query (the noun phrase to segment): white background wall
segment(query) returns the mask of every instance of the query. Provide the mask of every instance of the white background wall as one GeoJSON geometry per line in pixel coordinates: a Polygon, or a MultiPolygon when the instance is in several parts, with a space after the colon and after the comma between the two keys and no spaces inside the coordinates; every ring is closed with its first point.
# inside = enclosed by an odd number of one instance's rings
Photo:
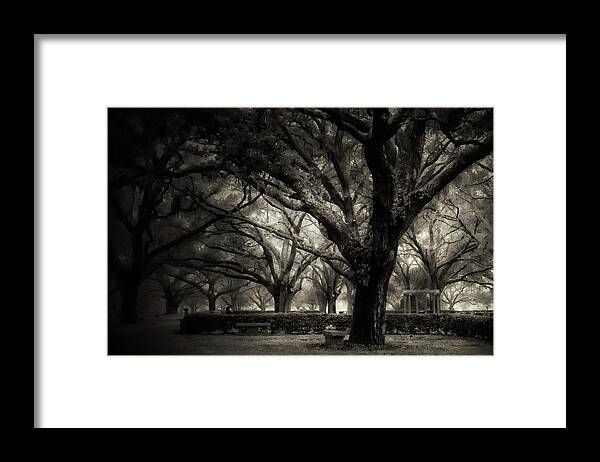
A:
{"type": "Polygon", "coordinates": [[[220,426],[377,426],[406,427],[564,426],[566,412],[565,245],[566,39],[393,39],[341,40],[159,39],[83,39],[42,37],[37,39],[39,177],[41,269],[38,343],[39,426],[211,427],[220,426]],[[491,357],[201,357],[107,357],[106,352],[106,217],[106,108],[110,106],[495,106],[495,354],[491,357]],[[239,377],[246,377],[246,393],[265,398],[239,402],[210,399],[183,407],[157,390],[170,389],[174,380],[195,384],[199,394],[211,375],[210,387],[226,395],[238,393],[239,377]],[[356,391],[408,381],[428,399],[388,400],[380,404],[358,399],[356,391]],[[346,405],[324,420],[319,410],[330,406],[330,396],[308,392],[295,394],[291,402],[285,387],[270,387],[275,378],[307,391],[320,382],[344,384],[335,397],[346,405]],[[441,380],[454,390],[452,400],[436,401],[441,380]],[[288,403],[263,413],[264,399],[288,403]],[[522,230],[537,238],[523,240],[522,230]],[[132,393],[122,394],[124,384],[132,393]]]}

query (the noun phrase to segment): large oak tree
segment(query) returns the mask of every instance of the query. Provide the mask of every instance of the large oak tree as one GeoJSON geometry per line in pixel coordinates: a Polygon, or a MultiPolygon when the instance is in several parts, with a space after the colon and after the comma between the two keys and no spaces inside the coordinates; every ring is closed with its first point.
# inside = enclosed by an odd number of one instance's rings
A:
{"type": "Polygon", "coordinates": [[[469,166],[492,154],[492,109],[445,108],[441,109],[345,109],[323,108],[319,109],[251,109],[215,111],[218,128],[212,135],[213,151],[194,167],[178,173],[182,175],[213,168],[229,172],[291,210],[306,212],[318,221],[325,237],[333,242],[353,272],[356,286],[350,340],[355,343],[380,345],[384,344],[384,318],[388,284],[395,264],[399,242],[423,207],[469,166]],[[357,211],[352,197],[358,190],[367,206],[357,211]],[[359,226],[357,216],[358,212],[369,214],[364,226],[359,226]],[[353,176],[353,168],[368,173],[366,187],[363,175],[353,176]]]}

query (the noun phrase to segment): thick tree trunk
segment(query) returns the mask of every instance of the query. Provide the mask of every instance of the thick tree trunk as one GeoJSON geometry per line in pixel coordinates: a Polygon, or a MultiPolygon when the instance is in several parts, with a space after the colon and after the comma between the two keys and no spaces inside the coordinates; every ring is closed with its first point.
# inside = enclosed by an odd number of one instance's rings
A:
{"type": "Polygon", "coordinates": [[[376,243],[371,254],[371,258],[367,262],[357,265],[357,277],[351,330],[349,339],[351,343],[370,345],[383,346],[385,342],[385,313],[388,287],[395,263],[397,250],[397,240],[391,241],[387,240],[381,234],[376,237],[376,243]]]}
{"type": "Polygon", "coordinates": [[[319,290],[318,294],[317,295],[317,299],[319,306],[319,310],[322,314],[327,312],[327,299],[325,295],[319,290]]]}
{"type": "Polygon", "coordinates": [[[353,312],[355,293],[355,284],[347,280],[345,284],[346,286],[347,310],[347,314],[352,314],[353,312]]]}
{"type": "Polygon", "coordinates": [[[208,296],[209,310],[211,312],[217,311],[216,310],[216,301],[217,297],[212,296],[208,296]]]}
{"type": "Polygon", "coordinates": [[[282,306],[283,310],[283,312],[290,312],[291,310],[291,306],[293,298],[295,294],[293,293],[291,294],[289,294],[285,297],[284,302],[282,306]]]}
{"type": "MultiPolygon", "coordinates": [[[[355,256],[352,266],[356,277],[356,287],[350,336],[349,341],[356,344],[383,346],[385,342],[385,313],[388,285],[395,264],[399,240],[406,229],[411,218],[405,213],[400,220],[399,206],[405,207],[398,202],[395,177],[385,164],[384,143],[388,140],[385,128],[385,111],[379,110],[374,112],[371,141],[363,145],[364,156],[373,179],[373,205],[371,217],[369,221],[368,246],[362,256],[355,256]]],[[[407,175],[407,181],[411,179],[407,175]]]]}
{"type": "Polygon", "coordinates": [[[289,292],[286,288],[282,288],[273,294],[272,294],[274,301],[274,308],[275,312],[280,312],[282,313],[289,312],[291,308],[292,301],[295,295],[295,292],[289,292]]]}
{"type": "Polygon", "coordinates": [[[140,280],[135,277],[130,277],[122,286],[122,296],[121,317],[121,321],[125,323],[135,323],[137,320],[137,305],[140,280]]]}
{"type": "Polygon", "coordinates": [[[327,302],[327,311],[328,313],[333,314],[337,312],[336,309],[336,304],[337,298],[333,296],[329,296],[327,302]]]}
{"type": "Polygon", "coordinates": [[[122,301],[121,318],[122,322],[129,323],[133,323],[137,322],[137,317],[138,297],[139,289],[143,279],[144,261],[143,227],[137,226],[132,237],[132,264],[130,268],[122,273],[122,293],[123,297],[122,301]]]}
{"type": "Polygon", "coordinates": [[[383,274],[379,272],[373,272],[370,276],[369,281],[366,285],[358,283],[356,289],[352,322],[350,337],[350,342],[358,344],[383,346],[385,342],[385,328],[384,321],[386,300],[390,274],[383,274]]]}

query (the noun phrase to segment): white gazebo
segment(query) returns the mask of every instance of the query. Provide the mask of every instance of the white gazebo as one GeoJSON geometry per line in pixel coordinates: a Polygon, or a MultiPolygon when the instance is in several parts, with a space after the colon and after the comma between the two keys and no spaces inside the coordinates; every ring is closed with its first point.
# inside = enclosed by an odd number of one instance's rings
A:
{"type": "Polygon", "coordinates": [[[414,296],[414,308],[412,303],[413,297],[410,295],[416,295],[423,294],[428,298],[425,306],[430,313],[441,314],[441,302],[440,298],[441,294],[439,289],[419,289],[417,290],[403,290],[401,304],[403,313],[409,314],[412,313],[419,313],[419,298],[414,296]]]}

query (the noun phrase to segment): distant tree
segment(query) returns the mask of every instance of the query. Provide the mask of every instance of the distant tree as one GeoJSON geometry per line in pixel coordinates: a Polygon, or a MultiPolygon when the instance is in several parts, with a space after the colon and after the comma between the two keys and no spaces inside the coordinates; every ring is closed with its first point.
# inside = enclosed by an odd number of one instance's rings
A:
{"type": "MultiPolygon", "coordinates": [[[[468,184],[471,175],[465,174],[457,184],[450,185],[444,192],[430,203],[415,220],[403,238],[410,255],[417,259],[420,267],[428,279],[426,288],[444,290],[445,286],[463,282],[480,285],[491,289],[493,268],[492,255],[491,201],[479,188],[482,183],[476,180],[477,189],[468,189],[474,184],[468,184]],[[473,199],[466,199],[463,195],[473,195],[476,191],[480,201],[477,205],[473,199]]],[[[480,167],[472,167],[476,174],[480,167]]]]}
{"type": "Polygon", "coordinates": [[[475,286],[479,289],[472,289],[471,292],[471,298],[470,296],[471,303],[480,309],[488,310],[493,309],[493,288],[489,289],[484,286],[475,286]]]}
{"type": "Polygon", "coordinates": [[[317,297],[319,301],[320,311],[324,312],[333,313],[337,313],[336,302],[342,291],[344,281],[341,275],[334,270],[330,265],[321,262],[320,266],[317,264],[312,266],[312,271],[310,277],[317,291],[317,297]]]}
{"type": "Polygon", "coordinates": [[[465,284],[454,284],[446,287],[443,291],[441,297],[442,301],[446,303],[448,310],[453,311],[456,305],[470,301],[472,299],[469,297],[468,286],[465,284]]]}
{"type": "Polygon", "coordinates": [[[188,176],[177,173],[180,169],[192,168],[197,157],[197,148],[190,152],[189,143],[200,146],[203,128],[209,121],[206,111],[192,111],[184,114],[180,111],[110,109],[109,114],[109,138],[108,142],[109,180],[108,198],[109,208],[109,233],[108,252],[110,277],[117,282],[112,292],[121,294],[121,319],[125,322],[135,322],[137,318],[138,291],[143,281],[161,267],[163,258],[180,245],[199,235],[220,219],[206,210],[198,199],[203,197],[218,196],[220,203],[231,210],[239,210],[251,204],[252,199],[236,189],[218,177],[202,182],[194,181],[188,176]]]}
{"type": "Polygon", "coordinates": [[[231,288],[225,296],[226,307],[234,311],[243,311],[250,301],[248,294],[250,282],[232,278],[228,280],[228,282],[231,288]]]}
{"type": "Polygon", "coordinates": [[[270,211],[275,220],[281,223],[285,222],[286,232],[280,232],[276,236],[255,225],[233,215],[214,225],[212,230],[196,240],[200,250],[180,259],[177,264],[205,271],[209,271],[229,278],[246,280],[264,286],[272,297],[275,312],[289,312],[294,296],[301,290],[304,271],[319,257],[310,253],[301,251],[298,246],[298,239],[306,214],[290,212],[280,207],[270,211]]]}
{"type": "Polygon", "coordinates": [[[239,284],[238,281],[229,280],[211,272],[193,271],[188,270],[173,276],[173,277],[204,295],[208,303],[208,309],[212,312],[217,310],[217,303],[220,298],[240,290],[246,283],[239,284]]]}
{"type": "Polygon", "coordinates": [[[262,285],[256,284],[248,291],[248,298],[258,309],[262,311],[266,311],[271,301],[271,296],[267,290],[262,285]]]}
{"type": "Polygon", "coordinates": [[[160,297],[165,300],[165,307],[167,315],[177,313],[180,306],[184,300],[198,294],[198,289],[191,285],[165,272],[160,272],[159,274],[155,274],[153,278],[158,282],[162,290],[160,297]]]}

